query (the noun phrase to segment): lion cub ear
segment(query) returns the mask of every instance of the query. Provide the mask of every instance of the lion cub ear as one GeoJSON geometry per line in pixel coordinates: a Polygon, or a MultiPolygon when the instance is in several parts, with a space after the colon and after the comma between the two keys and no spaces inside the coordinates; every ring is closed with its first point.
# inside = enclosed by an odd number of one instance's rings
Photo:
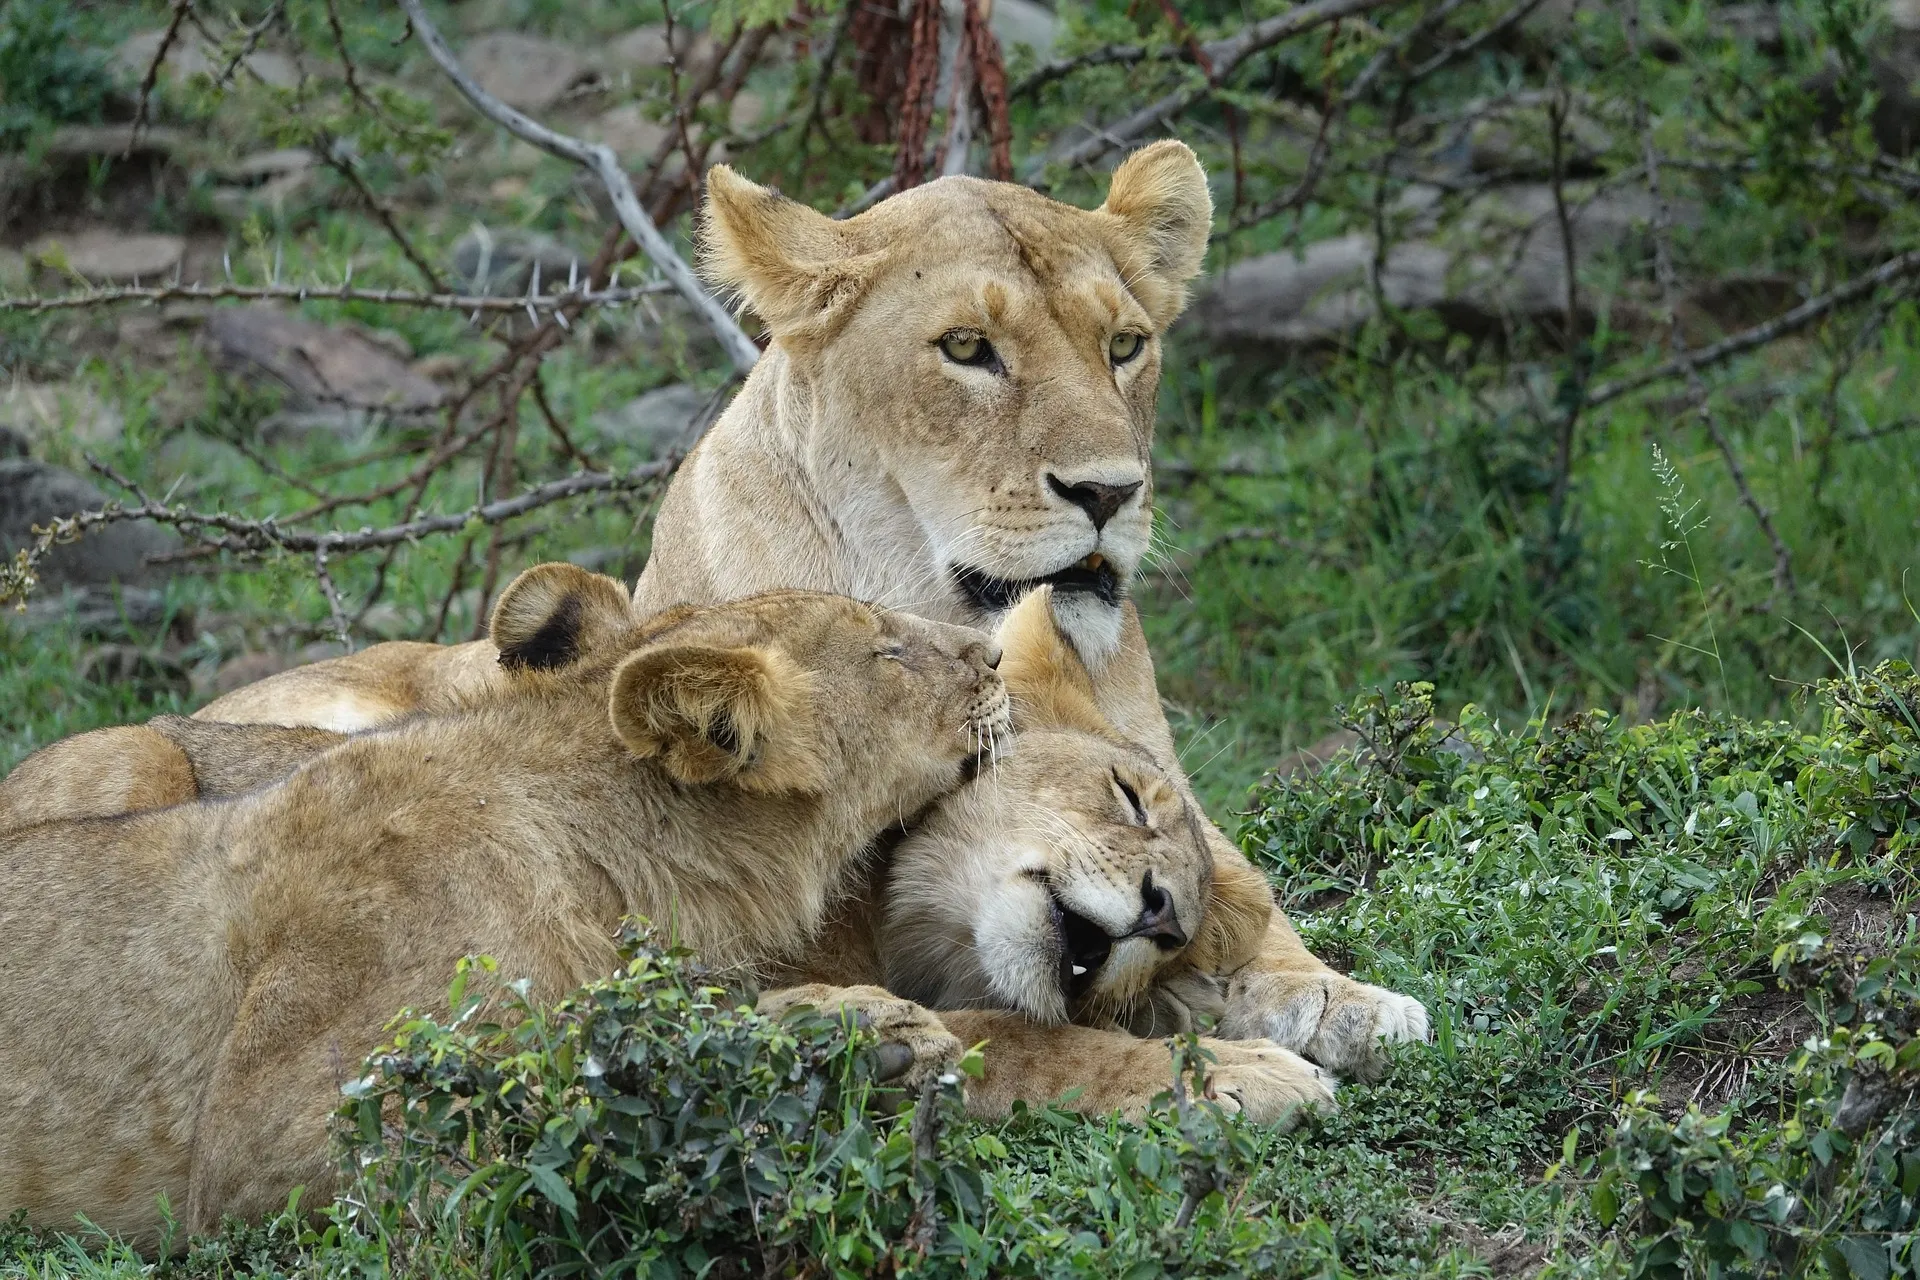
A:
{"type": "Polygon", "coordinates": [[[1211,229],[1212,203],[1203,168],[1190,148],[1176,140],[1161,140],[1133,153],[1115,169],[1106,200],[1098,212],[1117,220],[1131,260],[1118,265],[1157,328],[1164,329],[1185,308],[1188,282],[1201,270],[1211,229]]]}
{"type": "Polygon", "coordinates": [[[610,719],[617,735],[635,756],[658,759],[679,782],[697,785],[732,779],[745,789],[762,792],[818,791],[825,784],[825,768],[813,719],[811,681],[808,675],[778,651],[755,647],[724,648],[698,645],[665,645],[633,653],[615,670],[610,695],[610,719]]]}
{"type": "Polygon", "coordinates": [[[717,287],[737,297],[764,322],[774,336],[803,338],[823,335],[867,287],[883,255],[855,253],[842,224],[771,189],[753,183],[723,164],[709,169],[701,229],[703,274],[717,287]]]}
{"type": "Polygon", "coordinates": [[[555,562],[533,566],[516,577],[500,596],[492,615],[489,634],[500,653],[500,665],[510,670],[551,670],[571,664],[595,641],[608,638],[630,625],[629,600],[626,588],[618,581],[571,564],[555,562]]]}
{"type": "Polygon", "coordinates": [[[1121,737],[1097,706],[1092,680],[1081,658],[1057,626],[1051,608],[1052,586],[1043,586],[1028,593],[1004,618],[996,636],[1003,653],[998,670],[1013,700],[1015,729],[1076,730],[1117,741],[1121,737]]]}

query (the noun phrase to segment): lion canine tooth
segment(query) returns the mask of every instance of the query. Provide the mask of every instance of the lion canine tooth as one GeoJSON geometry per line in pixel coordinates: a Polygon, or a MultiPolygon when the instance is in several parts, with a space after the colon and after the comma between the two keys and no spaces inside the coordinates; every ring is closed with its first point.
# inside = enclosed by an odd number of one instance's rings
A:
{"type": "Polygon", "coordinates": [[[1076,964],[1071,966],[1071,971],[1074,976],[1083,976],[1087,971],[1086,967],[1081,965],[1076,964]]]}

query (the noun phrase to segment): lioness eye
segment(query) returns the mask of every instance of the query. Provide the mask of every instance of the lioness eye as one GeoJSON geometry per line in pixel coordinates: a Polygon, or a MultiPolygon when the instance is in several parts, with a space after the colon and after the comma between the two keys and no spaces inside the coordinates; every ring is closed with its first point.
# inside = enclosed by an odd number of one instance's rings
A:
{"type": "Polygon", "coordinates": [[[1132,815],[1136,825],[1149,826],[1147,813],[1135,789],[1132,787],[1115,772],[1112,776],[1115,784],[1132,811],[1132,815]]]}
{"type": "Polygon", "coordinates": [[[1110,358],[1115,365],[1125,364],[1135,358],[1144,347],[1145,341],[1144,336],[1136,332],[1123,332],[1113,336],[1109,344],[1110,358]]]}
{"type": "Polygon", "coordinates": [[[875,651],[875,657],[895,661],[903,661],[905,650],[903,645],[895,643],[883,646],[875,651]]]}
{"type": "Polygon", "coordinates": [[[995,352],[990,344],[979,334],[956,330],[943,335],[938,344],[946,358],[958,364],[972,366],[992,366],[996,361],[995,352]]]}

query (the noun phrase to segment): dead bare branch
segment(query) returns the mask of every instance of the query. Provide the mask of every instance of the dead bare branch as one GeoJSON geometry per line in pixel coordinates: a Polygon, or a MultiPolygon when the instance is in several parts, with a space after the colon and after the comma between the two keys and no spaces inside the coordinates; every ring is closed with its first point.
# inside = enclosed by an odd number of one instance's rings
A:
{"type": "MultiPolygon", "coordinates": [[[[494,527],[534,510],[586,494],[646,489],[668,477],[678,463],[678,455],[646,463],[622,473],[580,472],[527,489],[511,497],[478,504],[459,512],[422,516],[389,527],[312,533],[289,529],[273,518],[251,519],[221,511],[199,512],[157,501],[143,501],[131,507],[116,503],[37,526],[34,542],[16,552],[14,563],[0,569],[0,604],[23,603],[34,586],[36,566],[54,546],[72,543],[100,528],[128,521],[147,520],[176,528],[210,552],[220,552],[255,559],[286,551],[315,557],[316,567],[323,567],[319,557],[386,548],[477,526],[494,527]]],[[[132,482],[101,466],[118,483],[133,490],[132,482]]]]}
{"type": "Polygon", "coordinates": [[[1811,298],[1772,320],[1747,328],[1709,345],[1690,351],[1686,362],[1677,357],[1648,370],[1596,386],[1585,399],[1589,407],[1602,404],[1660,382],[1684,375],[1689,367],[1699,372],[1809,327],[1829,313],[1871,296],[1877,289],[1920,273],[1920,249],[1896,256],[1821,295],[1811,298]]]}
{"type": "Polygon", "coordinates": [[[560,293],[500,297],[446,292],[430,293],[393,289],[356,289],[343,282],[340,286],[250,285],[211,285],[191,284],[113,287],[50,296],[0,297],[0,311],[32,314],[123,304],[153,305],[181,301],[339,301],[485,314],[554,313],[571,308],[618,306],[644,297],[672,291],[672,286],[662,283],[599,289],[583,288],[560,293]]]}
{"type": "Polygon", "coordinates": [[[621,225],[716,336],[736,369],[749,370],[758,360],[759,350],[727,311],[706,289],[641,207],[629,179],[612,149],[556,132],[506,104],[483,89],[459,61],[429,18],[422,0],[400,0],[416,34],[438,67],[482,115],[530,144],[591,171],[604,186],[621,225]]]}
{"type": "Polygon", "coordinates": [[[1126,147],[1151,130],[1209,96],[1216,85],[1226,82],[1249,58],[1288,39],[1327,24],[1395,4],[1402,0],[1316,0],[1253,24],[1237,34],[1199,47],[1214,68],[1211,79],[1182,87],[1104,128],[1091,132],[1086,138],[1056,155],[1044,155],[1032,162],[1023,178],[1043,192],[1048,186],[1041,177],[1052,164],[1068,169],[1097,159],[1112,150],[1126,147]]]}

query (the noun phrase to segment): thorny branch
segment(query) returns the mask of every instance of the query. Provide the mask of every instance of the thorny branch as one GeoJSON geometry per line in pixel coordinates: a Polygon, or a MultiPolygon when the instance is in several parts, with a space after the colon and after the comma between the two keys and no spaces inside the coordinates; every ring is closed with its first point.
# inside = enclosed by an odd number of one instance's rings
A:
{"type": "MultiPolygon", "coordinates": [[[[280,551],[314,556],[317,568],[324,567],[324,557],[394,546],[479,525],[491,528],[537,509],[586,494],[643,490],[670,476],[678,456],[648,462],[623,473],[580,472],[526,489],[511,497],[473,505],[463,511],[418,517],[390,527],[311,533],[288,528],[274,518],[252,519],[220,511],[201,512],[149,499],[131,507],[115,502],[97,511],[84,512],[37,527],[33,543],[18,550],[12,564],[0,567],[0,604],[22,604],[36,582],[35,569],[53,547],[72,543],[96,529],[128,521],[147,520],[176,528],[207,550],[257,559],[280,551]]],[[[133,490],[132,482],[102,467],[118,483],[133,490]]]]}
{"type": "Polygon", "coordinates": [[[400,0],[415,33],[440,69],[481,114],[524,141],[594,172],[605,187],[621,225],[717,337],[735,368],[745,371],[758,362],[759,350],[722,305],[708,292],[640,206],[632,184],[611,148],[557,133],[506,104],[483,89],[458,60],[429,17],[421,0],[400,0]]]}
{"type": "Polygon", "coordinates": [[[557,293],[499,296],[355,288],[345,282],[338,286],[254,285],[225,284],[219,285],[186,284],[112,287],[59,295],[16,297],[0,296],[0,311],[33,314],[123,304],[153,305],[181,301],[337,301],[453,311],[463,313],[551,315],[573,308],[617,306],[673,290],[665,283],[595,289],[584,287],[557,293]]]}

